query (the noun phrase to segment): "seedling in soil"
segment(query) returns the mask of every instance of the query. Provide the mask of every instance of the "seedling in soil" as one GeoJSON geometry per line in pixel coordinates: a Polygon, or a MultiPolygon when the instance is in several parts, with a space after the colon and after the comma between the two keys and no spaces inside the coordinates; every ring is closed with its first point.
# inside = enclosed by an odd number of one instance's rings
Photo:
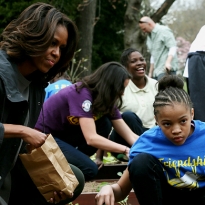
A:
{"type": "Polygon", "coordinates": [[[108,182],[101,182],[98,186],[96,190],[98,193],[100,191],[102,187],[109,184],[108,182]]]}
{"type": "Polygon", "coordinates": [[[129,194],[125,199],[119,202],[117,202],[121,205],[128,205],[128,198],[129,194]]]}

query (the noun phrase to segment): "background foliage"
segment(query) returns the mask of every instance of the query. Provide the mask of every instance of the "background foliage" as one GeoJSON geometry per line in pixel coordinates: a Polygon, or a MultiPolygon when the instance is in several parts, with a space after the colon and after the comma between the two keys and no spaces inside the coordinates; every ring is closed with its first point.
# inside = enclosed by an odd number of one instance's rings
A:
{"type": "Polygon", "coordinates": [[[99,19],[96,25],[95,26],[94,34],[93,47],[93,58],[92,65],[93,69],[95,69],[100,65],[106,62],[111,61],[119,61],[120,56],[124,48],[123,37],[124,39],[123,33],[124,35],[124,16],[126,8],[126,4],[122,1],[118,1],[114,4],[110,4],[112,3],[108,1],[103,1],[100,6],[101,6],[101,11],[99,15],[99,19]]]}
{"type": "MultiPolygon", "coordinates": [[[[173,30],[176,38],[183,38],[183,41],[189,41],[186,44],[186,49],[183,49],[183,45],[180,44],[179,57],[183,55],[183,59],[186,59],[186,54],[189,47],[187,47],[194,39],[199,30],[204,23],[205,14],[204,13],[205,0],[198,0],[197,2],[188,0],[133,0],[55,0],[42,0],[41,2],[52,4],[70,17],[74,22],[79,16],[81,11],[94,1],[97,1],[96,10],[96,16],[94,25],[91,25],[94,27],[92,49],[92,61],[89,69],[95,70],[102,64],[109,61],[118,61],[122,52],[126,46],[124,36],[126,27],[125,24],[125,14],[129,4],[133,3],[132,9],[133,9],[133,16],[128,16],[128,18],[136,18],[134,15],[137,11],[137,18],[141,16],[146,15],[155,17],[163,6],[161,6],[165,3],[173,5],[169,10],[168,14],[166,16],[166,11],[160,15],[164,15],[163,21],[158,15],[159,21],[167,25],[173,30]],[[136,4],[139,8],[135,7],[136,4]]],[[[0,0],[0,34],[8,23],[19,15],[25,8],[38,0],[16,0],[18,1],[10,0],[0,0]]],[[[136,44],[130,44],[137,48],[145,43],[145,38],[137,38],[137,40],[134,35],[131,37],[136,44]]],[[[146,49],[144,49],[143,54],[147,57],[147,61],[149,64],[149,55],[146,54],[146,49]]],[[[139,32],[137,25],[133,30],[139,32]]],[[[128,20],[136,21],[136,26],[138,19],[129,19],[128,20]]],[[[83,41],[87,41],[89,39],[83,39],[83,33],[81,37],[83,41]]],[[[182,61],[181,66],[183,70],[183,63],[182,61]]],[[[135,32],[131,31],[129,35],[135,32]]],[[[83,59],[81,55],[79,59],[83,59]]]]}

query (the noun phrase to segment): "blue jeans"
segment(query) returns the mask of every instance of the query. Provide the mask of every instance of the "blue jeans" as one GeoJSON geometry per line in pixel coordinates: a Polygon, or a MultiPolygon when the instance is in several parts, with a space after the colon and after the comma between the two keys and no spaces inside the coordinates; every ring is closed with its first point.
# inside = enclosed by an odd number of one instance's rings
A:
{"type": "Polygon", "coordinates": [[[205,205],[205,188],[198,189],[190,191],[185,189],[178,189],[169,185],[166,178],[162,167],[160,163],[156,158],[149,154],[145,153],[141,153],[136,155],[133,160],[128,167],[130,180],[135,193],[140,205],[186,205],[194,205],[192,204],[201,205],[205,205]]]}
{"type": "MultiPolygon", "coordinates": [[[[86,141],[81,130],[82,129],[75,130],[77,131],[73,134],[71,132],[71,136],[64,136],[62,139],[62,135],[59,139],[56,135],[53,136],[59,146],[64,154],[68,162],[79,168],[83,173],[86,181],[93,179],[97,174],[98,172],[98,167],[95,162],[93,162],[90,158],[90,156],[94,154],[97,150],[97,148],[87,145],[86,141]]],[[[95,122],[96,126],[96,130],[98,134],[106,138],[108,138],[108,136],[111,130],[112,125],[110,120],[105,116],[95,122]]]]}

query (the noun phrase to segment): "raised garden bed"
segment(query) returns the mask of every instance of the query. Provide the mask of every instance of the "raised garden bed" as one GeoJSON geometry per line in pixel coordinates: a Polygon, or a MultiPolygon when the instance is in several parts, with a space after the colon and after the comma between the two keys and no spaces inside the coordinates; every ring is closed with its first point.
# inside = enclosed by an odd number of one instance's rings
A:
{"type": "MultiPolygon", "coordinates": [[[[99,180],[88,182],[86,184],[84,190],[81,194],[76,200],[71,203],[74,205],[96,205],[95,201],[95,197],[100,189],[103,185],[105,185],[104,183],[108,184],[112,184],[116,182],[118,180],[114,180],[106,179],[104,180],[99,180]],[[90,189],[90,193],[89,191],[90,189]],[[98,191],[96,191],[97,189],[98,191]]],[[[115,205],[120,205],[118,204],[125,205],[139,205],[138,201],[133,191],[131,191],[127,198],[125,200],[121,202],[115,203],[115,205]]]]}
{"type": "MultiPolygon", "coordinates": [[[[74,205],[96,205],[95,201],[95,197],[97,194],[97,192],[89,192],[85,193],[82,193],[76,200],[71,203],[74,205]]],[[[121,202],[115,203],[115,205],[119,205],[121,203],[121,204],[126,205],[139,205],[139,204],[135,195],[134,192],[130,192],[130,194],[129,194],[127,202],[124,202],[125,203],[121,202]]]]}
{"type": "MultiPolygon", "coordinates": [[[[112,155],[111,157],[109,153],[107,159],[105,156],[106,163],[99,171],[94,181],[86,182],[85,187],[83,191],[79,197],[74,201],[73,200],[72,205],[96,205],[95,201],[95,197],[99,191],[101,187],[107,184],[111,184],[116,183],[125,169],[127,168],[127,163],[121,162],[114,160],[114,163],[112,163],[112,155]]],[[[127,198],[124,202],[120,202],[114,204],[116,205],[120,205],[118,204],[125,205],[139,205],[138,201],[133,191],[131,191],[127,198]]]]}
{"type": "Polygon", "coordinates": [[[127,163],[123,163],[119,164],[109,164],[105,165],[99,170],[97,175],[95,179],[119,179],[120,177],[121,176],[117,174],[120,172],[123,173],[123,172],[126,168],[127,167],[127,163]]]}

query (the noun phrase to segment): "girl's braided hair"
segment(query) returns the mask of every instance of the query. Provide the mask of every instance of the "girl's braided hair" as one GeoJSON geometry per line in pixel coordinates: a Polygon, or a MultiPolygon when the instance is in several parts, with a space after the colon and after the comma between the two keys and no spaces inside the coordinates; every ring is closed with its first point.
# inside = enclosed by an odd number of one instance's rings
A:
{"type": "Polygon", "coordinates": [[[183,89],[184,85],[184,84],[183,80],[179,77],[174,75],[168,75],[159,80],[158,89],[158,93],[155,97],[155,100],[153,104],[154,110],[154,112],[155,116],[158,112],[157,108],[163,106],[169,105],[173,105],[175,103],[183,103],[188,107],[191,109],[193,106],[193,105],[189,96],[187,92],[183,89]]]}

